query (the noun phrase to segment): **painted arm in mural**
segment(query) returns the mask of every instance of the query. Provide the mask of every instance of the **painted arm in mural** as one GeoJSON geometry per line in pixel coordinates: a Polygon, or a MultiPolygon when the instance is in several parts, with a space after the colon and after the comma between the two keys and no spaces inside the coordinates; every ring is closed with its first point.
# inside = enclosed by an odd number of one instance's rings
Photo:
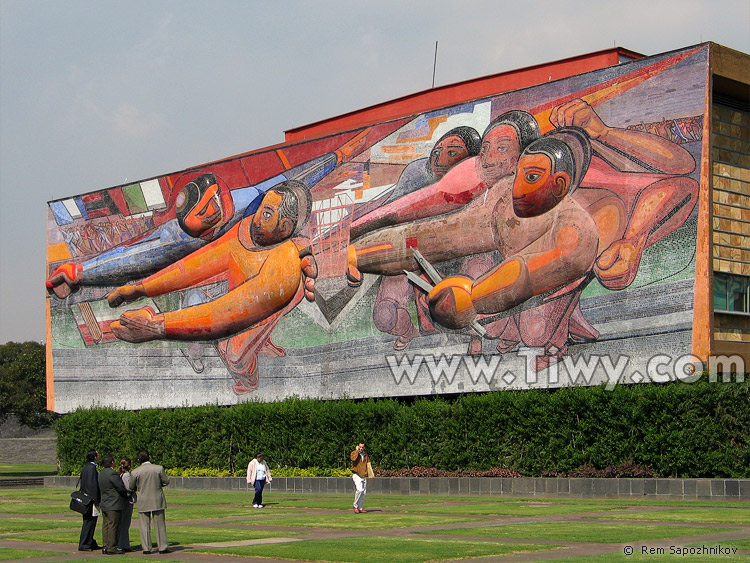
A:
{"type": "Polygon", "coordinates": [[[592,170],[584,182],[613,190],[625,204],[624,216],[613,221],[610,213],[594,213],[601,233],[600,252],[594,270],[601,283],[609,289],[623,289],[632,283],[637,274],[643,250],[673,231],[689,216],[697,200],[698,184],[694,179],[684,176],[694,170],[696,161],[688,151],[669,140],[650,133],[606,126],[590,105],[581,100],[572,100],[553,109],[549,120],[558,127],[573,125],[583,128],[593,141],[594,150],[613,150],[621,157],[640,167],[640,172],[654,176],[655,180],[644,188],[636,182],[638,173],[619,174],[612,168],[606,168],[601,160],[592,162],[592,170]],[[610,238],[604,233],[613,233],[610,238]]]}
{"type": "Polygon", "coordinates": [[[60,265],[49,277],[46,283],[47,290],[62,299],[84,286],[107,286],[118,285],[151,274],[188,255],[208,242],[222,235],[243,218],[255,213],[264,194],[272,187],[288,179],[300,181],[311,187],[333,170],[337,165],[350,159],[365,147],[368,128],[332,152],[306,162],[255,185],[231,190],[229,198],[217,196],[218,184],[212,174],[203,175],[189,184],[195,184],[195,202],[182,221],[172,219],[162,224],[146,236],[131,243],[109,250],[94,258],[80,264],[68,263],[60,265]]]}
{"type": "Polygon", "coordinates": [[[108,297],[110,305],[115,307],[143,296],[153,297],[195,286],[217,276],[227,276],[229,285],[228,293],[213,301],[171,312],[157,314],[149,307],[127,312],[110,326],[118,338],[131,342],[141,342],[156,339],[193,340],[211,340],[226,337],[253,326],[279,311],[291,302],[301,289],[307,290],[307,282],[302,276],[315,277],[316,269],[311,256],[300,255],[300,250],[291,239],[309,217],[311,200],[308,188],[300,182],[286,181],[270,190],[264,197],[257,212],[246,218],[219,239],[138,284],[123,286],[114,290],[108,297]]]}
{"type": "MultiPolygon", "coordinates": [[[[506,311],[522,303],[532,297],[566,285],[586,274],[590,269],[596,256],[597,242],[597,230],[592,218],[579,206],[571,201],[560,205],[567,208],[555,213],[554,219],[542,236],[477,279],[462,275],[447,277],[435,286],[428,294],[428,302],[431,314],[435,321],[448,328],[458,329],[466,327],[475,320],[477,314],[494,314],[506,311]]],[[[522,220],[519,229],[534,231],[522,220]]]]}
{"type": "Polygon", "coordinates": [[[480,179],[476,169],[478,156],[464,160],[453,167],[438,181],[387,204],[354,221],[351,226],[350,239],[354,240],[372,231],[387,226],[395,225],[442,214],[461,208],[474,199],[488,188],[480,179]]]}
{"type": "Polygon", "coordinates": [[[592,141],[598,141],[616,150],[649,169],[662,173],[680,175],[692,172],[696,164],[690,153],[670,140],[647,132],[606,126],[594,109],[586,102],[580,99],[575,99],[554,108],[550,116],[550,122],[557,127],[576,126],[584,129],[592,141]]]}
{"type": "Polygon", "coordinates": [[[69,263],[60,265],[50,276],[46,283],[47,290],[63,299],[84,285],[106,286],[124,282],[144,276],[168,264],[201,247],[206,242],[190,236],[181,229],[175,220],[160,225],[145,237],[127,246],[117,247],[81,264],[69,263]]]}
{"type": "MultiPolygon", "coordinates": [[[[302,282],[302,269],[297,246],[291,240],[272,249],[256,252],[259,256],[252,257],[259,267],[245,281],[232,289],[226,294],[210,302],[165,313],[156,313],[149,307],[124,313],[119,320],[111,324],[112,331],[119,339],[131,342],[142,342],[158,339],[198,341],[224,338],[256,325],[285,307],[298,291],[302,282]]],[[[174,286],[180,275],[174,281],[165,278],[148,280],[149,283],[138,287],[135,293],[150,295],[154,292],[160,292],[174,286]]],[[[219,271],[228,266],[226,260],[221,260],[225,266],[213,264],[202,273],[207,274],[212,269],[219,271]]]]}

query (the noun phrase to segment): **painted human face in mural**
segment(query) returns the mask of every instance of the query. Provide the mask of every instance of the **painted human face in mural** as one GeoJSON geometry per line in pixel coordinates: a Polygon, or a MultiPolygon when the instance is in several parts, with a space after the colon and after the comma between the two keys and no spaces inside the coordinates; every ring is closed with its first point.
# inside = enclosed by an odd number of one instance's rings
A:
{"type": "Polygon", "coordinates": [[[555,207],[568,192],[571,181],[570,175],[566,172],[553,170],[552,159],[547,155],[542,153],[522,154],[519,160],[513,187],[513,207],[517,216],[524,218],[538,216],[555,207]]]}
{"type": "Polygon", "coordinates": [[[456,164],[469,156],[469,152],[462,138],[456,135],[449,135],[438,142],[433,148],[430,154],[430,168],[435,179],[438,180],[443,177],[448,170],[456,164]]]}
{"type": "Polygon", "coordinates": [[[252,240],[256,244],[260,246],[269,246],[283,241],[290,237],[295,227],[294,222],[288,217],[283,217],[281,213],[281,208],[283,195],[274,190],[270,190],[264,197],[258,209],[254,215],[250,228],[252,240]]]}
{"type": "Polygon", "coordinates": [[[508,125],[500,125],[487,132],[482,140],[482,145],[479,157],[479,175],[484,183],[493,184],[500,179],[510,175],[514,172],[520,153],[520,149],[518,137],[514,128],[508,125]]]}
{"type": "Polygon", "coordinates": [[[199,182],[206,177],[201,177],[197,181],[186,184],[178,194],[175,203],[179,221],[184,231],[192,237],[211,240],[215,234],[216,230],[224,224],[226,213],[225,206],[220,189],[214,178],[210,175],[210,180],[203,180],[208,186],[199,186],[199,182]]]}

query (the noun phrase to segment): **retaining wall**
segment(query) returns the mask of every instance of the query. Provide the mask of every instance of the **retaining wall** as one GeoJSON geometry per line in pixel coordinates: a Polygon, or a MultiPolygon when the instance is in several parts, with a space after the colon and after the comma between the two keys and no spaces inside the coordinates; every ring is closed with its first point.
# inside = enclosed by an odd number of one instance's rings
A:
{"type": "MultiPolygon", "coordinates": [[[[599,498],[640,498],[649,499],[750,500],[750,479],[723,479],[589,478],[373,478],[368,480],[368,492],[378,494],[425,495],[487,495],[533,497],[599,498]]],[[[320,494],[348,494],[353,492],[352,479],[341,477],[277,477],[266,487],[265,492],[282,492],[320,494]]],[[[244,477],[170,477],[169,489],[178,490],[233,491],[253,491],[247,485],[244,477]]],[[[75,488],[77,476],[69,477],[53,476],[44,478],[45,487],[75,488]]]]}

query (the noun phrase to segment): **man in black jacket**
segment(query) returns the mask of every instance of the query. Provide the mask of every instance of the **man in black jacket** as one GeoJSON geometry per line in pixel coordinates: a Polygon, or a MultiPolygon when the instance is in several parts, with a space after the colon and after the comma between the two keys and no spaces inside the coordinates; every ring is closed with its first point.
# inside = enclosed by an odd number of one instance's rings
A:
{"type": "Polygon", "coordinates": [[[125,553],[118,548],[119,530],[119,525],[123,508],[123,500],[128,493],[119,475],[113,468],[115,457],[111,454],[106,454],[102,460],[102,469],[98,476],[98,480],[101,497],[100,507],[103,518],[102,534],[103,544],[102,553],[107,554],[120,554],[125,553]]]}
{"type": "Polygon", "coordinates": [[[97,516],[93,515],[94,505],[99,505],[100,501],[100,491],[98,481],[98,472],[96,466],[99,456],[97,450],[90,450],[86,455],[87,463],[81,468],[80,485],[80,490],[95,499],[89,506],[88,511],[82,515],[83,520],[79,543],[78,551],[91,551],[100,548],[94,539],[94,533],[97,521],[97,516]]]}

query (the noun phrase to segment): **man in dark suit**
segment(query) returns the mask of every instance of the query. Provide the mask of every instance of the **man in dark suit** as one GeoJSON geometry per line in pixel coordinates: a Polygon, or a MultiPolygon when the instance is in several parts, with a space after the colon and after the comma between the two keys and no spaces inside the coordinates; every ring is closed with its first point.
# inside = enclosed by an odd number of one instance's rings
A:
{"type": "Polygon", "coordinates": [[[128,493],[119,474],[113,469],[115,457],[111,454],[106,454],[101,461],[103,467],[98,476],[99,487],[101,496],[100,508],[103,516],[102,537],[104,554],[120,554],[125,553],[118,546],[118,535],[121,516],[124,505],[124,498],[128,493]]]}
{"type": "Polygon", "coordinates": [[[89,506],[88,511],[82,515],[83,520],[78,549],[81,551],[90,551],[100,549],[94,538],[94,533],[96,526],[98,514],[94,515],[94,508],[100,504],[100,491],[98,481],[98,472],[96,466],[99,456],[97,450],[91,450],[86,454],[87,463],[81,468],[80,485],[80,490],[95,499],[89,506]]]}
{"type": "Polygon", "coordinates": [[[158,551],[160,553],[167,553],[171,551],[168,547],[166,533],[165,510],[167,506],[162,487],[169,485],[169,479],[166,475],[162,466],[151,464],[148,452],[144,450],[139,453],[138,458],[141,465],[131,472],[130,490],[138,493],[137,505],[139,516],[139,529],[143,554],[151,553],[151,537],[150,522],[153,515],[158,551]]]}

